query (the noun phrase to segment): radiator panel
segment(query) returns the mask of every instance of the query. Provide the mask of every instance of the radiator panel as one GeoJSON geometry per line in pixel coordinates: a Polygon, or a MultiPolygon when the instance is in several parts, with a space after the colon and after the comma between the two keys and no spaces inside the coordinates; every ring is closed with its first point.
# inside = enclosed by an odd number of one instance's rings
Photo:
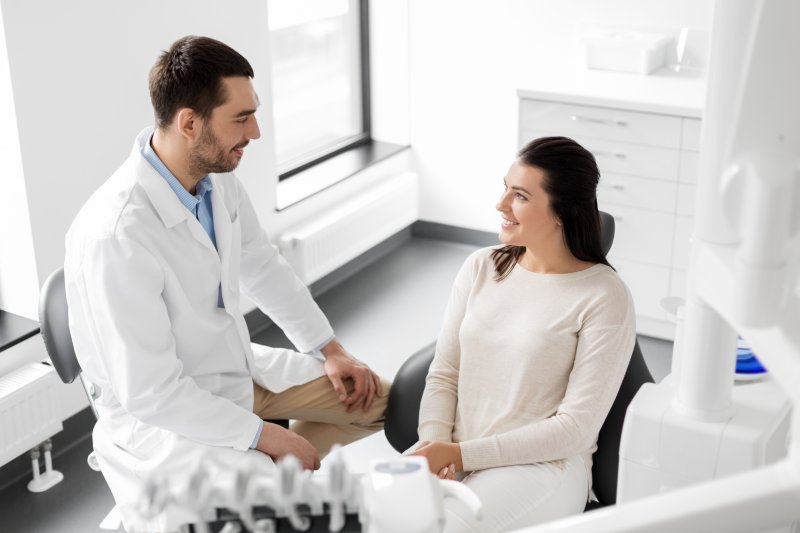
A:
{"type": "Polygon", "coordinates": [[[368,191],[340,207],[313,221],[291,229],[282,235],[279,241],[280,250],[306,285],[313,283],[419,219],[417,174],[410,172],[398,176],[368,191]]]}
{"type": "Polygon", "coordinates": [[[0,378],[0,465],[7,463],[63,429],[57,407],[56,392],[60,382],[54,369],[42,363],[29,363],[0,378]]]}

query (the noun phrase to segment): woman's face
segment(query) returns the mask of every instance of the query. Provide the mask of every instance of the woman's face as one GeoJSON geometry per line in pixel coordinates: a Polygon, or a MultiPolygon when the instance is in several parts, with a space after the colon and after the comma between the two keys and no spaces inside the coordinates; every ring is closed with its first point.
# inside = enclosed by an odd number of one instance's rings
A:
{"type": "Polygon", "coordinates": [[[499,239],[503,244],[521,246],[535,250],[544,246],[551,246],[556,239],[563,242],[561,225],[551,210],[549,198],[542,188],[542,182],[545,176],[544,171],[539,168],[515,162],[511,166],[504,180],[504,191],[496,207],[502,217],[499,239]]]}

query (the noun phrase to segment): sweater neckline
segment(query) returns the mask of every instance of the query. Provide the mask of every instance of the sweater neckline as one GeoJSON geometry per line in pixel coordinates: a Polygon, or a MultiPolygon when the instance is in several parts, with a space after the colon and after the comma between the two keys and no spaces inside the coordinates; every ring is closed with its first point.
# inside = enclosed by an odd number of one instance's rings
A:
{"type": "Polygon", "coordinates": [[[539,273],[530,271],[526,269],[518,263],[514,267],[513,272],[517,272],[521,275],[533,280],[545,282],[564,282],[582,279],[596,274],[608,268],[607,265],[600,263],[595,264],[585,269],[573,272],[565,273],[539,273]]]}

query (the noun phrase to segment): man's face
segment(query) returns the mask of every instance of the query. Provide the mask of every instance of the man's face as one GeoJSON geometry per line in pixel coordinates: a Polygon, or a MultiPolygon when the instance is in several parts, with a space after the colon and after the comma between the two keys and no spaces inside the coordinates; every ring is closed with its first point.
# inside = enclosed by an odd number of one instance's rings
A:
{"type": "Polygon", "coordinates": [[[192,167],[201,174],[230,172],[236,168],[243,155],[244,148],[251,140],[260,138],[260,131],[254,114],[259,103],[250,79],[238,76],[221,79],[227,95],[227,101],[213,110],[211,116],[202,123],[200,135],[190,154],[192,167]]]}

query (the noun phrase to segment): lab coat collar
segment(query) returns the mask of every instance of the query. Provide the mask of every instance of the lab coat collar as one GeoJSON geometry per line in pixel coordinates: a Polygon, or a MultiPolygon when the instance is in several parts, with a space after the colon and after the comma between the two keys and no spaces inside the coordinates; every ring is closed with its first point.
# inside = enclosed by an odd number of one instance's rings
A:
{"type": "Polygon", "coordinates": [[[213,186],[210,192],[212,204],[214,228],[217,244],[217,249],[224,264],[228,261],[231,247],[231,231],[232,222],[224,201],[222,194],[220,180],[214,175],[212,179],[213,186]]]}
{"type": "Polygon", "coordinates": [[[134,164],[137,180],[148,196],[161,220],[167,228],[171,228],[183,221],[192,218],[189,212],[163,178],[142,155],[142,149],[152,136],[153,128],[148,126],[136,138],[130,157],[134,164]]]}

